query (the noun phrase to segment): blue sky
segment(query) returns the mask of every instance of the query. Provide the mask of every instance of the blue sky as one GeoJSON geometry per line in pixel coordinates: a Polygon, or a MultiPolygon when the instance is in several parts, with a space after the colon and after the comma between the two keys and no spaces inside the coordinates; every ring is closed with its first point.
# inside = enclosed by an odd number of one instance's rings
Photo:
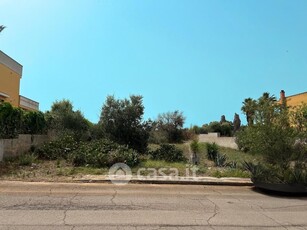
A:
{"type": "Polygon", "coordinates": [[[119,98],[125,98],[132,94],[139,94],[144,97],[145,117],[155,119],[159,113],[177,110],[183,111],[186,118],[186,126],[193,124],[199,125],[217,120],[224,114],[228,120],[232,120],[235,112],[240,114],[241,120],[245,123],[245,118],[240,110],[243,100],[248,97],[257,98],[264,92],[269,92],[278,97],[281,88],[289,95],[307,91],[307,0],[301,0],[187,0],[0,0],[0,25],[8,26],[0,35],[0,49],[24,66],[21,84],[21,94],[40,102],[40,110],[47,111],[55,100],[68,99],[72,101],[76,109],[80,109],[89,120],[96,123],[99,118],[101,107],[107,95],[114,95],[119,98]]]}

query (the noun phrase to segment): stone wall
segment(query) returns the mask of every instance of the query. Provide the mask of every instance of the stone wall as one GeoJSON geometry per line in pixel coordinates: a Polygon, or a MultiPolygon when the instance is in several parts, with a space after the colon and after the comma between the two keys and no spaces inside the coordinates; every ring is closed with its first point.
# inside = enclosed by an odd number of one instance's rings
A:
{"type": "Polygon", "coordinates": [[[39,146],[43,144],[45,142],[49,140],[48,136],[46,135],[35,135],[25,134],[21,134],[17,137],[19,138],[11,139],[0,139],[0,161],[7,157],[14,157],[26,152],[30,150],[31,146],[39,146]]]}
{"type": "Polygon", "coordinates": [[[214,143],[215,143],[220,146],[234,149],[238,149],[238,147],[235,141],[235,137],[220,137],[219,134],[215,133],[210,133],[208,134],[200,134],[199,137],[199,142],[214,143]]]}

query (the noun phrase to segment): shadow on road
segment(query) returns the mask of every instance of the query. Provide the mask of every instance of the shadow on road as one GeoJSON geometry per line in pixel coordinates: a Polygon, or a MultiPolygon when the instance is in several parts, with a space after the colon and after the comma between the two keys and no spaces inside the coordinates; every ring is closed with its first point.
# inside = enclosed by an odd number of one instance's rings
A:
{"type": "Polygon", "coordinates": [[[294,193],[278,192],[264,189],[255,187],[252,187],[251,190],[258,193],[272,197],[289,199],[294,199],[307,200],[307,193],[294,193]]]}

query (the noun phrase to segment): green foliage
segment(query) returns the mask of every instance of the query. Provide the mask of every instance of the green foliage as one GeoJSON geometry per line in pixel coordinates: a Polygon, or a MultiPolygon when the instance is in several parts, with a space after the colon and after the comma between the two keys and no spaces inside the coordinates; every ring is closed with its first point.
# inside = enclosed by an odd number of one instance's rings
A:
{"type": "Polygon", "coordinates": [[[47,121],[48,129],[55,131],[56,135],[59,135],[67,133],[74,136],[75,139],[80,140],[85,140],[89,138],[89,132],[90,122],[84,118],[83,114],[78,110],[74,112],[72,103],[68,100],[58,101],[54,102],[51,108],[51,111],[46,112],[45,116],[47,121]]]}
{"type": "Polygon", "coordinates": [[[24,154],[23,154],[19,156],[18,155],[17,161],[19,166],[30,166],[37,161],[37,156],[35,154],[31,153],[26,153],[24,154]]]}
{"type": "Polygon", "coordinates": [[[22,124],[22,131],[20,131],[24,134],[41,134],[45,131],[46,125],[46,123],[44,115],[42,112],[32,111],[28,111],[30,112],[25,112],[23,113],[22,124]]]}
{"type": "Polygon", "coordinates": [[[148,142],[154,144],[160,144],[167,143],[168,141],[168,135],[166,131],[160,130],[156,130],[153,128],[152,128],[149,134],[149,138],[148,142]]]}
{"type": "Polygon", "coordinates": [[[0,138],[14,138],[18,136],[20,130],[22,119],[22,110],[18,108],[14,108],[10,103],[3,102],[5,103],[0,103],[0,138]]]}
{"type": "Polygon", "coordinates": [[[247,170],[251,172],[252,176],[252,180],[255,181],[266,183],[270,183],[293,184],[302,184],[307,185],[307,166],[304,164],[298,163],[298,162],[293,165],[289,167],[280,167],[280,165],[264,164],[254,164],[249,162],[245,162],[245,166],[247,170]]]}
{"type": "Polygon", "coordinates": [[[109,167],[116,163],[125,163],[131,167],[137,165],[139,161],[138,153],[134,150],[130,149],[125,146],[117,144],[109,140],[105,139],[100,139],[102,140],[97,140],[89,142],[85,142],[80,145],[78,149],[77,149],[71,153],[71,157],[72,163],[76,166],[82,166],[103,167],[109,167]]]}
{"type": "Polygon", "coordinates": [[[147,123],[142,121],[144,112],[144,108],[142,100],[142,96],[137,96],[133,95],[128,99],[122,99],[124,100],[115,99],[114,96],[108,96],[107,99],[102,108],[100,122],[99,122],[102,126],[103,131],[108,138],[122,145],[126,145],[130,148],[134,149],[141,153],[145,153],[147,151],[147,147],[149,135],[149,128],[147,123]]]}
{"type": "Polygon", "coordinates": [[[208,159],[214,161],[214,158],[215,160],[218,153],[218,145],[215,143],[207,143],[207,155],[208,159]]]}
{"type": "Polygon", "coordinates": [[[212,173],[212,176],[220,178],[223,177],[235,177],[246,178],[250,178],[250,173],[248,171],[236,168],[226,168],[224,171],[224,169],[220,171],[221,170],[217,170],[212,173]]]}
{"type": "Polygon", "coordinates": [[[237,133],[237,139],[236,137],[239,148],[249,152],[260,153],[263,155],[264,162],[260,164],[245,163],[246,168],[251,172],[254,180],[269,183],[306,183],[307,148],[306,141],[307,136],[306,132],[302,131],[303,126],[301,124],[307,120],[307,115],[305,119],[302,112],[304,110],[304,106],[295,111],[289,112],[285,105],[277,103],[274,97],[270,97],[268,93],[264,93],[257,101],[257,107],[255,113],[255,119],[253,124],[237,133]]]}
{"type": "Polygon", "coordinates": [[[231,136],[232,134],[233,127],[232,123],[228,121],[224,122],[221,123],[217,121],[212,121],[214,122],[210,122],[208,126],[208,131],[211,132],[216,132],[220,133],[221,136],[231,136]]]}
{"type": "Polygon", "coordinates": [[[89,130],[90,133],[90,137],[92,140],[96,140],[101,139],[105,136],[103,130],[102,126],[98,124],[91,124],[89,130]]]}
{"type": "Polygon", "coordinates": [[[77,149],[79,147],[79,143],[75,141],[75,140],[72,136],[66,135],[60,135],[57,139],[48,143],[47,143],[40,147],[35,149],[35,154],[41,159],[51,160],[64,159],[68,159],[69,155],[72,151],[77,149]]]}
{"type": "Polygon", "coordinates": [[[157,120],[154,125],[153,128],[155,131],[166,134],[168,143],[179,143],[183,141],[184,139],[184,133],[183,126],[185,121],[185,117],[184,117],[182,112],[181,112],[177,110],[173,112],[162,113],[164,114],[159,114],[157,120]]]}
{"type": "Polygon", "coordinates": [[[227,162],[227,156],[224,154],[219,153],[219,146],[215,143],[209,144],[211,143],[207,143],[206,148],[207,146],[207,156],[209,160],[214,161],[215,165],[218,167],[228,167],[235,168],[237,164],[236,162],[227,162]]]}
{"type": "Polygon", "coordinates": [[[218,153],[217,152],[215,159],[214,157],[214,162],[217,167],[224,167],[228,165],[226,163],[227,159],[226,155],[225,155],[218,153]]]}
{"type": "Polygon", "coordinates": [[[241,121],[239,115],[236,113],[235,112],[233,123],[233,130],[235,134],[240,128],[241,126],[241,121]]]}
{"type": "Polygon", "coordinates": [[[247,123],[249,126],[253,125],[255,117],[255,113],[257,105],[257,103],[254,99],[250,98],[248,98],[244,100],[243,105],[241,109],[242,112],[246,115],[247,123]]]}
{"type": "Polygon", "coordinates": [[[190,147],[193,153],[199,153],[200,149],[200,148],[198,140],[193,140],[190,145],[190,147]]]}
{"type": "Polygon", "coordinates": [[[299,133],[307,133],[307,104],[305,103],[303,103],[299,105],[293,108],[293,109],[290,113],[290,118],[291,124],[293,124],[299,133]]]}
{"type": "Polygon", "coordinates": [[[152,159],[157,160],[164,160],[168,162],[184,162],[187,160],[184,155],[182,150],[178,149],[175,145],[165,144],[161,144],[159,148],[153,151],[150,151],[149,153],[152,159]]]}
{"type": "Polygon", "coordinates": [[[189,129],[196,134],[207,134],[208,132],[208,128],[205,126],[200,127],[196,125],[195,125],[191,128],[189,129]]]}

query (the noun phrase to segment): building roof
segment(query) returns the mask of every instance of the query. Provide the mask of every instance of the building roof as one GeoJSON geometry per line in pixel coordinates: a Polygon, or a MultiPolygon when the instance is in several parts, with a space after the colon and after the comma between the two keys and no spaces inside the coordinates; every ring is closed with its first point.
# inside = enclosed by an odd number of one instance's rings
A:
{"type": "Polygon", "coordinates": [[[15,72],[20,75],[20,77],[22,76],[22,72],[23,66],[10,57],[0,50],[0,64],[2,64],[6,66],[15,72]]]}
{"type": "Polygon", "coordinates": [[[288,96],[285,97],[287,98],[297,96],[305,94],[307,94],[307,90],[306,92],[304,92],[292,95],[288,96]]]}

